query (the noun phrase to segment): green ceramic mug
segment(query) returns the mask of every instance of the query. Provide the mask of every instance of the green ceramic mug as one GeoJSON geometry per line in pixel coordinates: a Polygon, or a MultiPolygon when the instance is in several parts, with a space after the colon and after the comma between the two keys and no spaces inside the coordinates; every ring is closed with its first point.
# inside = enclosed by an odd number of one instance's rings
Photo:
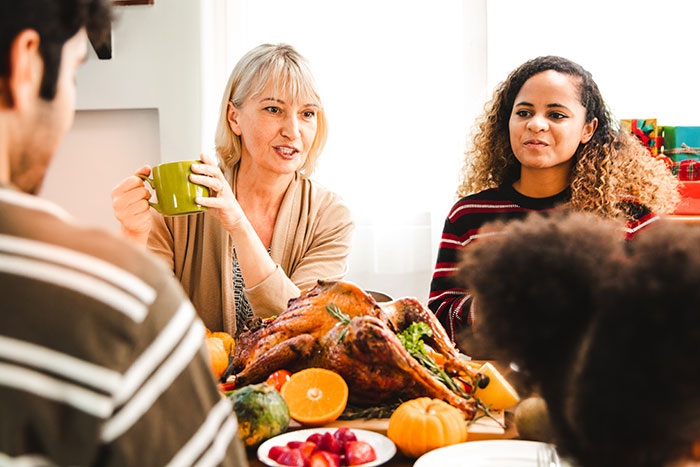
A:
{"type": "Polygon", "coordinates": [[[194,200],[196,196],[205,197],[209,196],[208,188],[191,182],[188,176],[192,173],[191,168],[192,163],[202,163],[198,160],[190,160],[165,163],[154,166],[151,173],[153,178],[143,175],[136,176],[148,182],[155,191],[158,203],[149,202],[150,205],[163,215],[174,216],[195,213],[207,210],[207,207],[196,204],[194,200]]]}

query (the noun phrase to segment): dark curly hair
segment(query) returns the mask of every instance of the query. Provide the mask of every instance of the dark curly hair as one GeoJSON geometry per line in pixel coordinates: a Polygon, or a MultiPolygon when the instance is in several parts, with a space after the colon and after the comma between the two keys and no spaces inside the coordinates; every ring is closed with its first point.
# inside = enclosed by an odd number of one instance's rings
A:
{"type": "Polygon", "coordinates": [[[700,377],[697,360],[700,350],[700,228],[664,220],[631,242],[624,241],[618,224],[590,214],[574,213],[567,217],[531,215],[528,219],[511,223],[499,234],[483,240],[466,250],[459,278],[473,292],[480,317],[479,332],[497,358],[518,363],[536,386],[547,403],[558,447],[584,466],[651,467],[691,458],[693,443],[700,440],[700,377]]]}
{"type": "Polygon", "coordinates": [[[632,200],[646,206],[656,213],[667,213],[678,203],[677,182],[662,162],[648,156],[646,150],[637,139],[619,130],[591,74],[578,64],[559,56],[544,56],[527,61],[512,72],[496,89],[492,100],[486,105],[485,112],[478,121],[472,145],[465,155],[457,196],[461,197],[504,184],[511,184],[519,179],[521,166],[514,154],[510,144],[509,123],[515,99],[523,85],[532,76],[548,70],[553,70],[576,78],[580,92],[580,100],[586,111],[586,124],[597,118],[597,127],[590,141],[580,145],[573,156],[575,163],[571,177],[571,205],[574,210],[595,212],[606,217],[616,217],[626,215],[620,202],[632,200]]]}
{"type": "Polygon", "coordinates": [[[102,38],[108,33],[111,19],[111,10],[108,0],[0,0],[0,77],[7,77],[9,73],[9,52],[12,43],[20,32],[26,29],[36,30],[40,37],[39,52],[44,63],[43,76],[39,94],[44,100],[51,100],[55,97],[63,44],[84,27],[98,38],[102,38]]]}

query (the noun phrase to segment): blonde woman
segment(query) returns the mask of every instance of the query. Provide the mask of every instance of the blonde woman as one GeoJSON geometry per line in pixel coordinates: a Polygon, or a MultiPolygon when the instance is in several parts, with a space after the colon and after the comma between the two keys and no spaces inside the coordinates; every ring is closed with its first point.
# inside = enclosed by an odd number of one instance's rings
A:
{"type": "MultiPolygon", "coordinates": [[[[148,193],[140,179],[134,175],[126,179],[112,191],[113,209],[126,235],[164,257],[187,292],[208,328],[238,334],[258,318],[270,317],[286,309],[287,301],[319,279],[338,280],[346,273],[354,225],[348,208],[337,195],[310,179],[326,140],[327,124],[323,106],[307,63],[290,45],[265,45],[253,49],[242,58],[231,73],[223,96],[216,136],[216,146],[220,164],[213,157],[202,155],[203,164],[193,164],[191,180],[210,189],[210,196],[195,201],[209,208],[206,214],[166,217],[149,212],[148,193]]],[[[150,174],[150,167],[145,166],[135,174],[150,174]]]]}
{"type": "Polygon", "coordinates": [[[446,220],[430,291],[429,304],[454,340],[459,329],[473,327],[476,323],[471,294],[453,281],[462,249],[485,234],[479,230],[485,222],[497,220],[505,221],[520,218],[533,211],[570,210],[592,212],[604,217],[624,220],[627,235],[630,239],[657,219],[657,215],[671,211],[678,199],[677,183],[663,164],[649,156],[641,144],[632,137],[619,132],[590,73],[577,64],[561,57],[547,56],[528,61],[512,72],[497,89],[477,128],[472,149],[467,153],[457,194],[460,199],[452,208],[446,220]]]}

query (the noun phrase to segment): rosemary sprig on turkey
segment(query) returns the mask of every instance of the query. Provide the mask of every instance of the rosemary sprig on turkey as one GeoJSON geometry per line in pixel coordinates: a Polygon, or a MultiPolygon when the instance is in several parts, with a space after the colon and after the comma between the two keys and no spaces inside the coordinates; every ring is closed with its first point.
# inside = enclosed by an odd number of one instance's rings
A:
{"type": "Polygon", "coordinates": [[[337,342],[339,342],[343,340],[347,332],[347,327],[350,323],[350,317],[346,314],[344,314],[338,306],[333,303],[328,303],[325,307],[328,312],[334,317],[340,321],[339,325],[344,325],[344,327],[341,331],[338,337],[337,342]]]}
{"type": "Polygon", "coordinates": [[[481,409],[484,414],[469,422],[469,424],[484,416],[491,418],[501,425],[499,421],[492,416],[490,408],[483,404],[481,400],[474,396],[477,387],[485,387],[485,383],[489,383],[487,379],[482,380],[481,374],[473,383],[470,393],[465,392],[461,386],[456,384],[452,378],[439,366],[427,352],[423,340],[423,336],[432,337],[432,331],[426,323],[422,322],[411,323],[411,325],[398,335],[399,340],[404,347],[418,362],[432,373],[440,381],[453,391],[465,398],[474,400],[477,407],[481,409]]]}
{"type": "Polygon", "coordinates": [[[453,391],[465,398],[471,397],[449,377],[442,368],[439,367],[431,357],[427,354],[422,336],[432,337],[432,331],[426,323],[422,322],[412,323],[412,324],[398,335],[399,340],[407,351],[423,366],[429,370],[444,384],[453,391]]]}

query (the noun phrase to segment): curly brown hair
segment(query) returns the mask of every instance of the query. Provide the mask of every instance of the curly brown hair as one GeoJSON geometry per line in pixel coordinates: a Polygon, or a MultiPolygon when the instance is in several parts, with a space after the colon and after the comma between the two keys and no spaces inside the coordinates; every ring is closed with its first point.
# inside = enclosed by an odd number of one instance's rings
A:
{"type": "Polygon", "coordinates": [[[510,145],[509,122],[516,96],[525,82],[531,77],[544,71],[551,70],[579,78],[580,100],[586,111],[586,124],[597,118],[598,123],[596,131],[588,143],[580,144],[573,156],[575,163],[571,176],[571,206],[574,210],[593,212],[606,217],[612,218],[626,215],[623,201],[632,201],[642,204],[658,214],[671,212],[679,200],[677,181],[662,162],[649,156],[642,144],[632,136],[620,131],[590,73],[574,62],[558,56],[542,56],[526,62],[516,69],[497,87],[492,100],[486,104],[484,113],[477,121],[471,145],[465,153],[465,160],[460,175],[460,184],[456,192],[459,198],[504,184],[511,184],[520,178],[520,163],[516,158],[510,145]]]}
{"type": "Polygon", "coordinates": [[[695,362],[700,350],[700,313],[696,312],[700,296],[700,227],[663,219],[629,243],[621,236],[622,223],[589,213],[572,212],[549,215],[531,214],[526,219],[489,227],[500,233],[480,240],[465,250],[458,278],[463,285],[474,293],[482,342],[491,357],[501,362],[515,362],[546,401],[559,452],[573,456],[581,467],[657,467],[694,456],[691,449],[700,436],[700,375],[695,362]]]}

